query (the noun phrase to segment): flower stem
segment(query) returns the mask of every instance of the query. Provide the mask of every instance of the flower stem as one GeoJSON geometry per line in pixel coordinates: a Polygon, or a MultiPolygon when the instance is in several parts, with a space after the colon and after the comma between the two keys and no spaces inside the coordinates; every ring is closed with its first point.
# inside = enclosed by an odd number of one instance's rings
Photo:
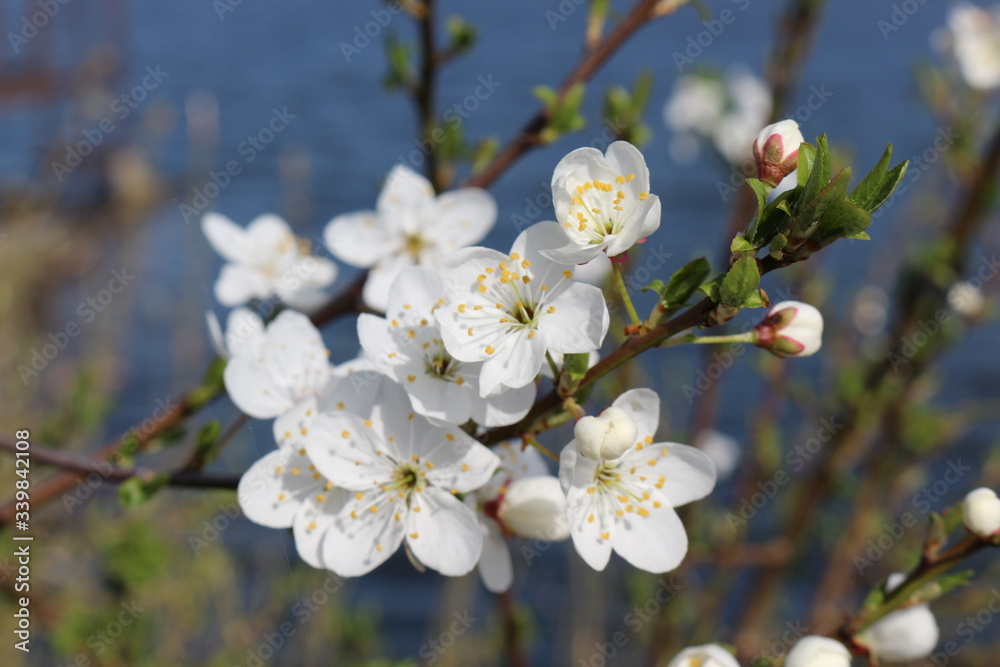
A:
{"type": "Polygon", "coordinates": [[[623,272],[620,263],[612,262],[612,270],[614,278],[614,285],[625,306],[631,320],[632,326],[641,325],[642,321],[639,317],[630,297],[626,286],[624,280],[623,272]]]}
{"type": "Polygon", "coordinates": [[[659,347],[670,347],[688,344],[712,344],[755,343],[757,339],[757,335],[755,331],[751,331],[743,334],[737,334],[725,336],[704,336],[700,337],[693,334],[689,334],[668,339],[660,344],[659,347]]]}
{"type": "Polygon", "coordinates": [[[558,382],[559,377],[560,373],[560,369],[552,357],[550,352],[546,350],[546,359],[552,371],[553,375],[553,380],[558,382]]]}

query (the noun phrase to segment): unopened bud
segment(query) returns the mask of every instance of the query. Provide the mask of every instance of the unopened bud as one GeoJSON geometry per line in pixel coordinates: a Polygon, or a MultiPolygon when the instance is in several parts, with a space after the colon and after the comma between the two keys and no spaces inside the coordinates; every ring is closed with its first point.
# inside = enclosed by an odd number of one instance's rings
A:
{"type": "Polygon", "coordinates": [[[804,139],[796,120],[784,120],[768,126],[760,132],[753,145],[753,154],[757,164],[758,174],[758,179],[775,188],[783,179],[797,167],[798,150],[804,139]]]}
{"type": "Polygon", "coordinates": [[[831,638],[813,635],[809,635],[799,640],[787,654],[784,661],[784,667],[851,667],[851,654],[843,644],[831,638]]]}
{"type": "Polygon", "coordinates": [[[606,409],[597,417],[590,416],[581,418],[576,424],[574,432],[579,451],[588,458],[596,460],[617,458],[636,443],[637,425],[625,410],[613,406],[606,409]]]}
{"type": "Polygon", "coordinates": [[[988,538],[1000,532],[1000,500],[992,489],[982,487],[969,492],[962,503],[963,522],[969,531],[983,538],[988,538]]]}
{"type": "Polygon", "coordinates": [[[570,532],[566,514],[566,500],[558,478],[549,476],[518,478],[507,487],[497,511],[497,518],[505,529],[521,537],[554,541],[559,541],[568,539],[570,532]]]}
{"type": "Polygon", "coordinates": [[[819,311],[811,305],[795,301],[785,301],[774,305],[763,320],[756,327],[758,338],[755,345],[764,348],[781,357],[801,357],[813,355],[820,349],[822,342],[823,318],[819,311]]]}

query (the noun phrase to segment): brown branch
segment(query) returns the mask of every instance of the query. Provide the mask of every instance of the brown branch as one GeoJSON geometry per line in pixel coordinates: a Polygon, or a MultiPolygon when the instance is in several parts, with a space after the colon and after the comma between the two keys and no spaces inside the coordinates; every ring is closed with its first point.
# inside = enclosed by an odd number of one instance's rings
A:
{"type": "MultiPolygon", "coordinates": [[[[135,477],[151,479],[163,472],[145,468],[124,468],[115,466],[105,461],[87,457],[40,445],[34,444],[29,449],[32,461],[60,468],[66,474],[72,474],[77,479],[82,479],[91,474],[95,474],[112,483],[120,483],[135,477]]],[[[207,474],[192,470],[181,469],[170,472],[166,485],[175,487],[235,489],[240,479],[240,475],[223,475],[207,474]]],[[[16,451],[15,441],[0,435],[0,450],[16,451]]],[[[36,488],[31,489],[31,499],[33,508],[39,504],[40,495],[36,488]]]]}

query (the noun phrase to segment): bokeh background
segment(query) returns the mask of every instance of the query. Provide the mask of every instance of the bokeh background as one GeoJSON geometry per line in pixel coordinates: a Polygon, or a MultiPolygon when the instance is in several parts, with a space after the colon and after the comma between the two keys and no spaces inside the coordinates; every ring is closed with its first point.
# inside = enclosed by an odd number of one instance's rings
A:
{"type": "MultiPolygon", "coordinates": [[[[407,97],[385,91],[385,35],[413,39],[412,21],[402,13],[348,59],[343,51],[383,5],[372,0],[313,2],[69,0],[25,45],[0,39],[0,351],[3,429],[31,429],[34,441],[85,454],[135,426],[198,382],[212,356],[204,312],[225,313],[213,302],[212,286],[220,265],[194,218],[181,211],[229,159],[243,168],[208,206],[243,224],[264,211],[278,213],[313,244],[333,215],[372,206],[384,172],[416,151],[416,117],[407,97]],[[82,329],[37,375],[22,376],[18,367],[70,321],[82,329]],[[70,173],[56,173],[52,165],[109,117],[115,126],[70,173]],[[91,321],[84,321],[77,307],[107,286],[114,270],[136,277],[91,321]],[[250,162],[239,146],[268,123],[277,108],[292,119],[250,162]],[[123,120],[113,101],[125,93],[135,106],[123,120]],[[164,73],[152,86],[149,69],[164,73]]],[[[501,664],[503,627],[496,606],[473,575],[457,581],[415,572],[401,554],[371,575],[319,596],[329,575],[299,562],[290,534],[258,527],[239,517],[234,492],[165,490],[137,507],[123,507],[111,482],[33,511],[36,534],[32,572],[34,634],[30,656],[11,650],[10,590],[0,600],[0,662],[6,665],[501,664]],[[265,648],[285,622],[295,630],[275,652],[265,648]]],[[[900,160],[924,153],[942,126],[922,102],[913,67],[940,60],[930,37],[946,20],[947,2],[921,4],[887,39],[878,22],[890,20],[895,3],[830,1],[789,106],[794,110],[820,88],[829,99],[798,118],[807,139],[827,132],[843,161],[867,169],[891,141],[900,160]]],[[[584,107],[588,127],[528,155],[491,187],[501,213],[485,244],[506,249],[518,232],[517,216],[549,219],[546,193],[554,164],[571,148],[608,142],[600,111],[600,91],[649,70],[655,79],[645,120],[653,132],[644,152],[665,211],[660,233],[650,241],[672,256],[661,278],[701,253],[718,260],[731,205],[717,187],[731,172],[707,151],[692,165],[674,162],[661,112],[679,73],[672,54],[705,29],[696,10],[686,8],[638,33],[593,79],[584,107]]],[[[532,87],[557,84],[578,59],[587,11],[570,1],[444,2],[440,15],[459,14],[479,30],[475,49],[443,70],[438,107],[461,104],[485,78],[498,84],[462,124],[467,138],[512,137],[539,106],[532,87]],[[569,14],[553,26],[546,12],[569,14]]],[[[555,545],[530,563],[518,562],[515,612],[537,665],[599,664],[593,647],[623,629],[631,640],[611,662],[639,665],[661,628],[662,609],[635,628],[628,615],[659,583],[616,560],[603,576],[588,571],[570,547],[555,545]]],[[[869,242],[839,242],[807,274],[765,279],[764,288],[821,300],[828,323],[827,349],[852,354],[878,344],[881,314],[901,262],[947,208],[950,182],[942,161],[932,165],[875,221],[869,242]]],[[[973,467],[969,476],[933,498],[941,508],[998,470],[989,456],[997,437],[997,326],[988,315],[940,360],[930,381],[939,413],[976,409],[977,421],[951,439],[947,452],[911,474],[886,517],[893,517],[959,457],[973,467]]],[[[712,10],[732,9],[737,19],[697,57],[694,68],[742,66],[761,73],[784,2],[708,0],[712,10]]],[[[679,349],[654,353],[623,382],[656,387],[664,398],[664,435],[689,443],[697,408],[681,388],[695,381],[702,355],[679,349]]],[[[729,369],[713,412],[714,426],[746,446],[761,380],[776,363],[751,350],[729,369]]],[[[790,405],[822,404],[845,358],[792,361],[787,389],[790,405]]],[[[269,424],[249,422],[208,470],[237,474],[273,447],[269,424]]],[[[943,605],[940,621],[944,637],[997,586],[997,568],[983,558],[975,585],[943,605]]],[[[710,585],[694,567],[685,577],[671,612],[686,620],[665,640],[678,647],[693,642],[698,593],[710,585]]],[[[176,461],[200,423],[215,417],[228,425],[239,412],[224,398],[196,418],[175,444],[163,442],[142,461],[152,467],[176,461]]],[[[725,640],[750,589],[745,577],[732,578],[718,617],[704,620],[725,640]]],[[[800,624],[808,598],[810,567],[801,564],[777,617],[800,624]]],[[[323,331],[336,362],[358,353],[352,317],[323,331]]],[[[722,482],[700,521],[720,522],[742,499],[734,482],[722,482]]],[[[902,546],[860,579],[872,585],[891,562],[909,566],[922,529],[915,529],[902,546]]],[[[38,2],[3,2],[0,34],[19,30],[38,2]]],[[[950,664],[984,665],[994,628],[950,664]]],[[[800,415],[790,407],[778,447],[794,448],[800,415]]],[[[998,244],[996,225],[986,225],[971,266],[998,244]]],[[[11,583],[10,529],[0,535],[5,590],[11,583]]],[[[0,456],[1,497],[13,490],[12,457],[0,456]]],[[[785,631],[777,620],[759,642],[766,647],[785,631]]],[[[754,535],[766,536],[781,518],[753,524],[754,535]]],[[[350,282],[353,269],[342,265],[338,287],[350,282]]]]}

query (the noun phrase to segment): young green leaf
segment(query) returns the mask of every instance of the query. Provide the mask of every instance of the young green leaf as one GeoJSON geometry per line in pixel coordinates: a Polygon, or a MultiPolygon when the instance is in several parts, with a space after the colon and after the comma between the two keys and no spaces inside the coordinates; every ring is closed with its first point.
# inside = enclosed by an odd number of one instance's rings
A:
{"type": "Polygon", "coordinates": [[[760,276],[756,261],[752,256],[745,256],[736,262],[726,275],[719,289],[720,302],[725,305],[735,307],[741,307],[759,285],[760,276]]]}

